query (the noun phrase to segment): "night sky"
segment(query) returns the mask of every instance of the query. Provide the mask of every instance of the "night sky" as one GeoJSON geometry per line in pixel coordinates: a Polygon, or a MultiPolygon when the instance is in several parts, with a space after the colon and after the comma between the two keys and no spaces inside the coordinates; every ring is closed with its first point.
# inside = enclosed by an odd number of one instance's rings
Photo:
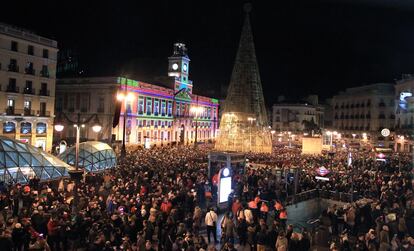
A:
{"type": "MultiPolygon", "coordinates": [[[[73,49],[79,52],[79,59],[86,76],[108,76],[125,72],[137,80],[151,81],[154,77],[167,75],[167,57],[171,55],[173,43],[179,41],[187,44],[191,61],[190,77],[194,82],[195,93],[219,97],[225,95],[229,81],[243,23],[243,1],[212,0],[208,1],[122,1],[102,1],[98,4],[87,1],[11,1],[0,10],[0,21],[33,30],[40,35],[56,39],[61,50],[73,49]]],[[[256,50],[266,102],[269,106],[280,94],[295,99],[311,94],[318,94],[323,98],[330,97],[344,88],[377,82],[392,82],[404,73],[414,73],[414,2],[403,0],[327,0],[289,1],[253,1],[251,20],[256,50]]]]}

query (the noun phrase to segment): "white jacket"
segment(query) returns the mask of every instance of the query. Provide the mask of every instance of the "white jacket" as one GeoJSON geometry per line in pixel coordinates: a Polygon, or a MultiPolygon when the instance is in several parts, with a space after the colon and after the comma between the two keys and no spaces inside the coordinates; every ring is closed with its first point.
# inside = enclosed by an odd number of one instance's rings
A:
{"type": "Polygon", "coordinates": [[[214,211],[210,211],[206,213],[205,220],[205,224],[208,226],[214,226],[214,223],[217,222],[217,215],[214,211]]]}

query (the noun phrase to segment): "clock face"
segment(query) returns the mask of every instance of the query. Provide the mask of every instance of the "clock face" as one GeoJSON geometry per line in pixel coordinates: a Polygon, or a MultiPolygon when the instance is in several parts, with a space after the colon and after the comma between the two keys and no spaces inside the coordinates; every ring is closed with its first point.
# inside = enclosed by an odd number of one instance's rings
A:
{"type": "Polygon", "coordinates": [[[178,64],[176,63],[175,62],[172,66],[172,67],[173,70],[177,70],[178,68],[178,64]]]}
{"type": "Polygon", "coordinates": [[[187,64],[184,64],[183,67],[183,71],[186,72],[187,72],[187,64]]]}

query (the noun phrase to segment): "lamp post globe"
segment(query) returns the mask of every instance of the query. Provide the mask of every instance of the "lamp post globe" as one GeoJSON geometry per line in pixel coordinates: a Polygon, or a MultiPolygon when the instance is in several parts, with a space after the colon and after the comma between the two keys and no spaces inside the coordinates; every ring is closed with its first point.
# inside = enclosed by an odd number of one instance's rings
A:
{"type": "Polygon", "coordinates": [[[59,132],[63,131],[64,127],[64,125],[59,123],[54,125],[54,129],[58,132],[59,132]]]}

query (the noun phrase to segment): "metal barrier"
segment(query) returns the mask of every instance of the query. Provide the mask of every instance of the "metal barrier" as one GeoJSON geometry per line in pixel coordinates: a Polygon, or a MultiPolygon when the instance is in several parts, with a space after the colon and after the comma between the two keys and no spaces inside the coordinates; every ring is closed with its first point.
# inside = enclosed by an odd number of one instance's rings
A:
{"type": "Polygon", "coordinates": [[[299,193],[295,195],[288,196],[286,200],[286,205],[290,205],[305,201],[316,198],[321,198],[334,200],[348,203],[353,201],[352,200],[352,195],[348,193],[346,193],[335,191],[330,191],[317,189],[314,189],[299,193]]]}

